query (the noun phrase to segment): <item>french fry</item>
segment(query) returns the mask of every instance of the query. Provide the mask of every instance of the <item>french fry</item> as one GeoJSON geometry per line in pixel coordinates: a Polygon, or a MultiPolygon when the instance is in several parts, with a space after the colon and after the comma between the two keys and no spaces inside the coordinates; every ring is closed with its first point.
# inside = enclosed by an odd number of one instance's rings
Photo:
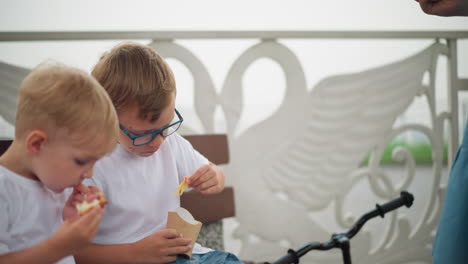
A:
{"type": "Polygon", "coordinates": [[[184,177],[182,181],[178,187],[174,195],[176,195],[177,197],[177,195],[181,196],[188,187],[188,184],[186,180],[186,177],[184,177]]]}

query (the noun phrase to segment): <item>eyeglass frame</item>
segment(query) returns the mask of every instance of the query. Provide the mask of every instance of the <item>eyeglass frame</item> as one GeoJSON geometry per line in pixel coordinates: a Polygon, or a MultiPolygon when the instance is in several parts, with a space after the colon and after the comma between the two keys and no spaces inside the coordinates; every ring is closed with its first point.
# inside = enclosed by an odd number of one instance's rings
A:
{"type": "Polygon", "coordinates": [[[119,122],[119,126],[123,133],[129,137],[132,141],[133,146],[140,146],[148,144],[152,142],[157,136],[157,135],[161,135],[164,138],[173,134],[176,130],[172,133],[168,135],[163,135],[162,132],[167,129],[178,124],[181,124],[184,120],[180,113],[179,113],[177,109],[175,109],[175,112],[179,120],[161,129],[148,132],[138,135],[135,136],[131,135],[119,122]],[[152,134],[152,139],[147,142],[143,144],[139,144],[137,145],[135,144],[135,140],[141,137],[149,135],[150,134],[152,134]]]}

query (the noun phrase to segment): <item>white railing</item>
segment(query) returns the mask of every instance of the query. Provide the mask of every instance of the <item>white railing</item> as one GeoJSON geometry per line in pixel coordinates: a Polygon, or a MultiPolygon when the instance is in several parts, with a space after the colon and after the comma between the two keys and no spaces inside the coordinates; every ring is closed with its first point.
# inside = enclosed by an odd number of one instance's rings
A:
{"type": "MultiPolygon", "coordinates": [[[[468,90],[468,79],[460,79],[457,75],[457,39],[468,39],[468,31],[42,31],[24,31],[20,32],[0,32],[0,42],[35,41],[62,41],[85,40],[141,40],[168,41],[190,39],[261,39],[262,41],[282,39],[432,39],[437,40],[446,39],[449,51],[446,53],[449,58],[449,66],[448,73],[449,77],[448,92],[448,103],[450,111],[450,120],[458,120],[458,105],[454,102],[458,102],[457,91],[468,90]]],[[[452,122],[451,127],[451,132],[449,144],[450,156],[454,154],[458,145],[458,122],[452,122]]]]}
{"type": "MultiPolygon", "coordinates": [[[[399,210],[380,222],[371,224],[352,240],[353,260],[359,263],[405,263],[413,261],[430,262],[430,248],[440,212],[445,186],[443,175],[444,123],[449,122],[449,165],[459,145],[459,128],[458,91],[468,90],[468,79],[458,78],[458,64],[457,39],[468,39],[468,32],[379,31],[141,31],[137,32],[0,32],[0,42],[98,40],[148,40],[162,56],[178,60],[188,68],[194,80],[194,109],[203,129],[185,128],[184,133],[213,133],[220,118],[216,114],[221,108],[223,124],[230,140],[231,154],[230,164],[224,168],[230,184],[234,185],[236,192],[237,227],[233,235],[241,244],[239,253],[243,259],[270,260],[280,257],[287,247],[295,248],[312,240],[321,241],[328,239],[331,231],[328,222],[334,222],[336,228],[347,229],[358,216],[375,203],[396,197],[401,190],[407,189],[415,193],[416,204],[410,211],[399,210]],[[417,39],[434,40],[434,44],[408,58],[360,72],[327,77],[308,91],[304,70],[295,53],[281,41],[292,39],[417,39]],[[261,58],[273,59],[283,69],[286,85],[284,98],[269,117],[242,131],[239,128],[245,107],[242,80],[248,67],[261,58]],[[188,48],[180,44],[178,40],[257,39],[261,41],[250,46],[237,57],[231,65],[221,89],[216,89],[206,65],[188,48]],[[430,179],[425,174],[426,187],[421,184],[414,158],[407,149],[397,148],[393,153],[394,160],[405,165],[391,172],[379,163],[386,144],[405,131],[416,131],[427,137],[433,148],[433,160],[430,179]],[[447,57],[447,111],[438,111],[435,86],[437,60],[441,55],[447,57]],[[417,98],[425,98],[430,121],[428,126],[416,122],[398,124],[394,122],[417,98]],[[370,152],[369,165],[361,166],[362,158],[370,152]]],[[[339,252],[315,253],[309,255],[303,260],[312,263],[339,263],[339,252]]]]}
{"type": "Polygon", "coordinates": [[[35,31],[29,32],[0,32],[0,41],[45,41],[58,40],[62,41],[79,40],[171,40],[194,39],[397,39],[464,39],[468,38],[468,31],[74,31],[64,31],[42,32],[35,31]]]}

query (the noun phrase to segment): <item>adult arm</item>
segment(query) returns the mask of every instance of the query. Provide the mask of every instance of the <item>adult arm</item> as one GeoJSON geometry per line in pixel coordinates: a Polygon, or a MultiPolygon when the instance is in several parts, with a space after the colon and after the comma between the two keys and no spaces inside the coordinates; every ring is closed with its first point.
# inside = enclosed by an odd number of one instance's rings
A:
{"type": "Polygon", "coordinates": [[[416,0],[420,5],[421,9],[426,13],[431,15],[446,16],[468,16],[468,0],[416,0]]]}

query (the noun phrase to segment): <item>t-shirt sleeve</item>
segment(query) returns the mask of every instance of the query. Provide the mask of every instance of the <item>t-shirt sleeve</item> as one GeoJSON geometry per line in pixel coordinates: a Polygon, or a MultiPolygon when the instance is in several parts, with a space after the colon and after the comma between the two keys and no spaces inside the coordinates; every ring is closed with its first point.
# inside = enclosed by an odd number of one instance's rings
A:
{"type": "Polygon", "coordinates": [[[177,165],[179,179],[182,180],[182,178],[191,174],[195,172],[199,168],[204,165],[209,163],[208,159],[201,154],[196,150],[193,147],[190,142],[181,136],[176,133],[174,139],[175,139],[173,143],[176,157],[175,157],[177,165]]]}
{"type": "Polygon", "coordinates": [[[9,222],[10,214],[9,208],[8,206],[8,202],[6,198],[0,194],[0,247],[0,254],[4,254],[9,252],[10,250],[8,246],[8,241],[12,240],[11,239],[9,231],[9,227],[10,221],[9,222]]]}

